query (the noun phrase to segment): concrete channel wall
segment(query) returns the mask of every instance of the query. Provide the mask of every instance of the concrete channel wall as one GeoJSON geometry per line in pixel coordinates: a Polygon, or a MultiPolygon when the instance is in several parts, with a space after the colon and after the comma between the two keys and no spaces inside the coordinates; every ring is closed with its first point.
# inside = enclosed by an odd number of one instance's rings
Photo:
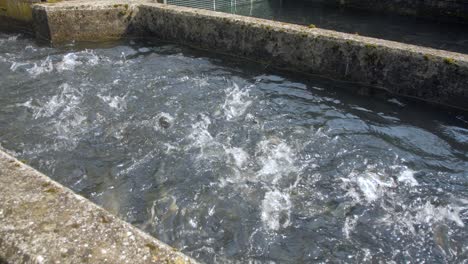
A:
{"type": "Polygon", "coordinates": [[[108,212],[28,166],[22,163],[0,150],[0,263],[107,263],[111,264],[120,263],[150,263],[179,264],[196,262],[183,254],[117,218],[108,212]]]}
{"type": "Polygon", "coordinates": [[[257,61],[269,66],[361,84],[370,91],[374,88],[384,89],[392,93],[468,110],[468,55],[461,54],[350,34],[267,20],[197,9],[159,4],[144,0],[128,2],[105,0],[107,1],[69,1],[61,3],[35,5],[33,9],[33,21],[38,36],[48,38],[54,43],[74,40],[85,41],[93,41],[126,37],[136,37],[157,38],[184,44],[203,49],[224,53],[257,61]]]}

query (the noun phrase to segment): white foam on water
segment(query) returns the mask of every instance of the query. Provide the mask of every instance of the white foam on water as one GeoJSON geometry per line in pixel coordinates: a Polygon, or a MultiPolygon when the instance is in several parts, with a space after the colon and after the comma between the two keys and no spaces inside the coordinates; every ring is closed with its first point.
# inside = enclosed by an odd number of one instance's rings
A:
{"type": "Polygon", "coordinates": [[[350,238],[350,234],[352,230],[353,230],[357,223],[358,217],[356,216],[349,216],[351,217],[346,217],[342,230],[346,238],[348,239],[350,238]]]}
{"type": "Polygon", "coordinates": [[[278,190],[275,190],[266,192],[263,200],[261,206],[261,219],[265,227],[268,229],[276,231],[289,226],[290,224],[290,216],[292,205],[289,194],[283,193],[278,190]]]}
{"type": "Polygon", "coordinates": [[[453,222],[460,227],[464,227],[465,225],[463,221],[460,217],[460,211],[466,209],[467,207],[456,206],[452,205],[440,206],[436,206],[430,203],[431,202],[426,202],[425,204],[417,209],[415,216],[411,220],[411,222],[416,223],[421,223],[432,224],[440,222],[453,222]]]}
{"type": "Polygon", "coordinates": [[[401,107],[403,107],[406,105],[395,98],[390,98],[392,99],[386,100],[389,102],[397,105],[401,107]]]}
{"type": "Polygon", "coordinates": [[[225,152],[232,158],[233,162],[238,168],[242,168],[249,158],[249,154],[246,152],[241,148],[234,147],[232,148],[225,148],[225,152]]]}
{"type": "Polygon", "coordinates": [[[381,175],[372,172],[368,172],[363,175],[357,176],[357,184],[368,202],[372,202],[378,198],[383,196],[384,192],[387,187],[394,187],[394,181],[390,178],[386,179],[381,175]]]}
{"type": "Polygon", "coordinates": [[[198,224],[198,223],[194,218],[190,218],[189,221],[190,226],[193,228],[197,228],[198,224]]]}
{"type": "Polygon", "coordinates": [[[249,91],[246,89],[243,90],[239,89],[238,85],[234,83],[232,88],[227,91],[227,95],[223,107],[224,113],[227,120],[231,120],[243,115],[247,109],[252,103],[252,101],[248,100],[249,96],[249,91]]]}
{"type": "Polygon", "coordinates": [[[398,181],[409,185],[413,187],[418,185],[418,183],[416,179],[414,178],[414,174],[415,172],[413,170],[406,168],[402,170],[398,176],[398,181]]]}
{"type": "Polygon", "coordinates": [[[60,72],[68,70],[74,70],[76,65],[80,65],[83,63],[78,60],[78,56],[74,53],[68,53],[63,57],[62,61],[61,61],[56,64],[56,68],[58,72],[60,72]]]}
{"type": "Polygon", "coordinates": [[[138,49],[138,52],[145,53],[149,52],[152,50],[146,47],[142,47],[138,49]]]}
{"type": "Polygon", "coordinates": [[[37,51],[37,49],[31,45],[27,45],[24,50],[27,51],[37,51]]]}
{"type": "Polygon", "coordinates": [[[263,180],[269,181],[273,184],[275,184],[284,176],[292,172],[297,171],[297,169],[294,164],[295,161],[294,156],[295,158],[294,152],[289,145],[288,145],[280,139],[276,137],[272,137],[262,141],[258,143],[257,150],[257,155],[259,160],[262,167],[258,172],[258,176],[263,180]]]}
{"type": "Polygon", "coordinates": [[[82,97],[82,93],[77,89],[67,83],[63,83],[58,89],[60,93],[51,97],[44,103],[39,103],[39,107],[33,109],[33,119],[46,118],[52,136],[56,142],[52,147],[55,149],[59,149],[63,147],[72,148],[77,144],[81,134],[89,128],[85,121],[87,119],[80,108],[82,97]]]}
{"type": "MultiPolygon", "coordinates": [[[[366,202],[369,203],[381,198],[387,194],[393,193],[388,188],[394,188],[400,185],[406,185],[410,187],[418,186],[418,182],[414,177],[415,172],[407,167],[402,165],[397,165],[389,166],[394,172],[395,177],[397,181],[395,181],[391,174],[386,173],[381,169],[377,169],[377,166],[369,164],[364,172],[351,171],[347,178],[342,178],[343,185],[341,186],[347,191],[346,195],[351,198],[356,202],[361,203],[361,197],[364,197],[366,202]]],[[[366,160],[364,164],[368,164],[366,160]]]]}
{"type": "Polygon", "coordinates": [[[168,143],[165,143],[163,144],[166,148],[165,152],[168,154],[172,152],[173,151],[175,151],[179,150],[179,147],[168,143]]]}
{"type": "Polygon", "coordinates": [[[205,87],[209,85],[209,78],[205,77],[194,77],[193,80],[196,84],[197,86],[201,87],[205,87]]]}
{"type": "Polygon", "coordinates": [[[214,205],[209,209],[208,214],[209,216],[213,216],[214,214],[216,205],[214,205]]]}
{"type": "Polygon", "coordinates": [[[109,107],[115,109],[119,110],[123,110],[126,109],[127,105],[127,101],[126,98],[128,94],[126,94],[122,96],[114,96],[106,95],[108,96],[98,95],[98,97],[106,103],[107,103],[109,107]]]}
{"type": "Polygon", "coordinates": [[[348,178],[343,178],[343,188],[347,190],[346,196],[353,198],[357,202],[361,202],[361,196],[364,197],[366,202],[369,203],[374,201],[380,198],[384,195],[387,188],[393,187],[397,186],[392,178],[379,172],[369,171],[371,170],[367,170],[361,173],[354,171],[349,174],[348,178]],[[356,191],[359,190],[359,193],[356,191]]]}
{"type": "Polygon", "coordinates": [[[18,69],[23,67],[24,66],[29,65],[28,63],[14,62],[13,62],[10,67],[10,70],[14,72],[18,70],[18,69]]]}
{"type": "Polygon", "coordinates": [[[27,69],[27,71],[32,77],[36,77],[44,73],[48,73],[52,72],[54,68],[53,63],[49,56],[47,58],[40,63],[40,65],[37,65],[37,63],[34,63],[33,67],[29,69],[27,69]]]}
{"type": "Polygon", "coordinates": [[[207,116],[202,114],[201,116],[201,120],[192,125],[192,132],[189,136],[189,138],[193,141],[193,145],[197,147],[202,147],[210,145],[214,142],[214,140],[212,136],[208,130],[209,125],[211,124],[211,120],[207,116]]]}
{"type": "Polygon", "coordinates": [[[207,161],[218,160],[221,158],[225,158],[225,149],[227,145],[226,143],[220,142],[210,133],[209,128],[211,124],[211,119],[202,113],[199,118],[199,121],[193,124],[191,133],[186,137],[191,141],[188,147],[196,149],[200,152],[195,158],[199,161],[207,161]]]}
{"type": "Polygon", "coordinates": [[[8,37],[8,39],[6,40],[11,41],[15,41],[20,37],[19,33],[18,35],[16,35],[8,37]]]}
{"type": "Polygon", "coordinates": [[[37,107],[32,105],[32,101],[34,100],[30,99],[29,100],[23,103],[17,103],[16,106],[19,106],[24,107],[30,109],[37,109],[37,107]]]}
{"type": "Polygon", "coordinates": [[[36,111],[33,115],[35,119],[43,117],[51,117],[59,111],[59,110],[70,109],[74,108],[80,103],[82,95],[79,91],[76,90],[67,83],[60,85],[58,89],[61,91],[60,94],[52,96],[45,104],[36,111]]]}

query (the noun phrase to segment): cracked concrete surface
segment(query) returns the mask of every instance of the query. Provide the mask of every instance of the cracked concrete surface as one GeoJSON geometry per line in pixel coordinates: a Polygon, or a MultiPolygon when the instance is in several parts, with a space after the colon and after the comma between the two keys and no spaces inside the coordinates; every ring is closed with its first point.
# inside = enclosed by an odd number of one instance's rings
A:
{"type": "Polygon", "coordinates": [[[112,215],[108,212],[37,171],[5,153],[0,151],[0,263],[133,263],[170,263],[179,264],[196,262],[183,254],[112,215]]]}

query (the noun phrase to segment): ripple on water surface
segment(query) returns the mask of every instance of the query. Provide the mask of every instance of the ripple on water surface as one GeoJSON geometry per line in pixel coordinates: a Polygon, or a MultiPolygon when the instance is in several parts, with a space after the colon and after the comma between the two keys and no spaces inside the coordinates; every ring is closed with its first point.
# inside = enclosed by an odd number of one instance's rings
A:
{"type": "Polygon", "coordinates": [[[253,263],[366,262],[464,262],[468,257],[468,126],[466,117],[411,105],[398,98],[374,98],[354,95],[341,84],[323,80],[303,80],[270,74],[256,65],[212,56],[174,45],[149,43],[117,43],[86,48],[74,45],[59,48],[41,47],[21,36],[0,35],[0,142],[2,147],[55,179],[164,241],[199,259],[210,263],[249,262],[253,263]]]}

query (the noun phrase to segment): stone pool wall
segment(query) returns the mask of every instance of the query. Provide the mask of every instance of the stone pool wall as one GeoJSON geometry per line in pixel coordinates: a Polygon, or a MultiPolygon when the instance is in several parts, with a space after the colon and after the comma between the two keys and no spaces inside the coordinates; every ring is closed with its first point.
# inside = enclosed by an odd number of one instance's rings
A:
{"type": "Polygon", "coordinates": [[[44,4],[34,5],[33,16],[37,36],[48,38],[54,43],[74,40],[85,41],[95,41],[127,37],[157,38],[257,61],[271,67],[327,77],[333,79],[360,84],[365,89],[372,87],[385,90],[398,95],[417,98],[423,100],[468,110],[468,55],[461,54],[350,34],[267,20],[191,8],[159,4],[144,0],[128,2],[105,0],[107,1],[70,1],[54,4],[44,4]]]}
{"type": "MultiPolygon", "coordinates": [[[[157,38],[257,61],[268,66],[360,84],[364,87],[383,89],[396,94],[468,110],[468,59],[467,55],[315,28],[190,8],[162,5],[149,0],[136,0],[132,1],[114,0],[93,1],[86,0],[36,4],[32,7],[31,22],[37,37],[56,43],[71,41],[99,41],[129,37],[157,38]]],[[[113,216],[109,213],[29,167],[0,151],[0,262],[25,263],[53,263],[58,261],[80,263],[195,263],[189,258],[113,216]]]]}

